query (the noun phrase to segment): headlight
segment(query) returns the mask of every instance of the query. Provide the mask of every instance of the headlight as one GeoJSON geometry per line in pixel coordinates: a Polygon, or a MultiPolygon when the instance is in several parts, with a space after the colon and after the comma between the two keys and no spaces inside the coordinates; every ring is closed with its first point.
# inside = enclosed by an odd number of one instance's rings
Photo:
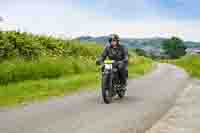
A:
{"type": "Polygon", "coordinates": [[[105,69],[110,70],[112,69],[112,64],[105,64],[105,69]]]}

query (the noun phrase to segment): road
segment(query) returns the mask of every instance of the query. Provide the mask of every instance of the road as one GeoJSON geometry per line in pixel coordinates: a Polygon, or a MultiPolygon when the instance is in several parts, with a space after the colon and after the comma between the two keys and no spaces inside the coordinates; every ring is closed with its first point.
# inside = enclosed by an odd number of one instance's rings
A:
{"type": "Polygon", "coordinates": [[[200,87],[200,80],[195,79],[191,79],[190,84],[189,82],[188,87],[183,90],[177,98],[175,104],[156,124],[147,132],[145,133],[200,133],[200,87]]]}
{"type": "Polygon", "coordinates": [[[183,70],[168,64],[158,64],[157,69],[153,72],[143,77],[129,81],[128,90],[128,95],[124,99],[120,100],[116,98],[111,105],[103,104],[101,99],[100,92],[84,92],[62,98],[51,99],[46,103],[36,103],[23,107],[8,110],[4,109],[0,109],[0,133],[142,133],[151,128],[170,108],[174,103],[178,94],[187,86],[188,78],[187,74],[183,70]]]}

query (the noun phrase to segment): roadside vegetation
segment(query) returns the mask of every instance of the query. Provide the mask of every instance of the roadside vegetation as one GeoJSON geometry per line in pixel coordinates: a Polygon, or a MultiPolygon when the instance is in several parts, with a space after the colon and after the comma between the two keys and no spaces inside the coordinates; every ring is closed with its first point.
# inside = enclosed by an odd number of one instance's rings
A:
{"type": "Polygon", "coordinates": [[[171,63],[176,64],[176,65],[181,67],[185,69],[192,77],[200,78],[200,68],[199,70],[200,66],[200,55],[188,55],[181,58],[181,59],[170,61],[171,63]]]}
{"type": "Polygon", "coordinates": [[[177,59],[185,55],[186,53],[186,47],[184,43],[184,41],[177,37],[172,37],[172,38],[165,40],[162,45],[165,55],[167,55],[168,58],[173,59],[177,59]]]}
{"type": "MultiPolygon", "coordinates": [[[[12,31],[14,32],[0,32],[0,101],[0,106],[11,106],[13,105],[31,103],[29,102],[36,101],[46,99],[53,96],[62,96],[66,95],[89,88],[99,88],[100,82],[100,68],[95,65],[95,60],[101,53],[103,49],[101,45],[82,43],[76,41],[60,39],[48,36],[38,35],[34,35],[30,33],[23,33],[12,31]]],[[[141,56],[137,56],[134,52],[130,51],[129,54],[129,77],[132,78],[138,76],[143,75],[151,70],[154,64],[152,60],[141,56]]]]}
{"type": "Polygon", "coordinates": [[[168,59],[177,59],[185,55],[186,53],[187,46],[186,45],[182,39],[178,37],[171,37],[171,38],[163,40],[161,44],[160,48],[155,49],[145,50],[140,48],[136,48],[135,51],[138,55],[144,56],[148,58],[150,58],[154,60],[158,60],[159,62],[159,60],[168,59]]]}

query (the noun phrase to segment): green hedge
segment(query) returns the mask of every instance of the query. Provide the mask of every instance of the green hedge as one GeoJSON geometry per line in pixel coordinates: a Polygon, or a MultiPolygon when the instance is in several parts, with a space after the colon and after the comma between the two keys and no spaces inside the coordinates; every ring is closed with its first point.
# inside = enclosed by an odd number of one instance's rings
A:
{"type": "Polygon", "coordinates": [[[18,60],[7,61],[1,64],[0,65],[0,84],[6,84],[10,82],[13,82],[27,80],[35,80],[45,78],[57,78],[63,76],[82,73],[87,72],[94,72],[96,69],[95,62],[91,59],[80,57],[81,58],[67,57],[69,58],[59,57],[53,58],[45,57],[47,58],[43,58],[38,61],[34,62],[30,61],[18,60]]]}
{"type": "Polygon", "coordinates": [[[38,35],[32,35],[34,34],[24,32],[24,33],[14,31],[4,32],[0,31],[0,59],[1,61],[6,59],[21,58],[30,60],[31,59],[37,59],[41,56],[47,56],[45,55],[52,56],[74,56],[78,57],[79,56],[92,57],[94,58],[101,52],[102,48],[101,46],[90,44],[84,45],[86,44],[80,44],[80,42],[76,40],[67,40],[55,38],[50,36],[38,35]]]}

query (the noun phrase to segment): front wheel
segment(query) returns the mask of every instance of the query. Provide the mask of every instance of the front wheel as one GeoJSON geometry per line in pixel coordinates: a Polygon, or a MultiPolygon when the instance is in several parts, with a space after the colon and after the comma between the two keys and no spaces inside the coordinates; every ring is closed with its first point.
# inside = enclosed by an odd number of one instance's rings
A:
{"type": "Polygon", "coordinates": [[[104,102],[104,103],[109,104],[112,102],[112,97],[110,93],[109,89],[102,89],[102,94],[104,102]]]}
{"type": "Polygon", "coordinates": [[[112,93],[110,88],[109,87],[110,80],[109,77],[110,79],[109,75],[104,75],[102,79],[102,95],[104,102],[104,103],[109,104],[112,102],[112,93]]]}

